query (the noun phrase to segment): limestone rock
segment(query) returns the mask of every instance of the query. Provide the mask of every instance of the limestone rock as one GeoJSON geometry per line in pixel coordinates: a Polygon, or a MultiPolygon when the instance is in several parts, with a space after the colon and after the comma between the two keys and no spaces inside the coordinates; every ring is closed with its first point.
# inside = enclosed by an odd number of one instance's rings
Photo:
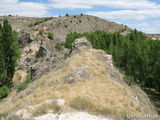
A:
{"type": "Polygon", "coordinates": [[[84,37],[82,38],[76,39],[72,44],[71,53],[73,53],[71,54],[76,53],[82,50],[87,50],[91,48],[92,48],[92,46],[88,40],[84,37]]]}
{"type": "Polygon", "coordinates": [[[73,76],[75,76],[77,78],[87,78],[89,76],[87,72],[84,70],[80,68],[77,69],[73,71],[73,76]]]}

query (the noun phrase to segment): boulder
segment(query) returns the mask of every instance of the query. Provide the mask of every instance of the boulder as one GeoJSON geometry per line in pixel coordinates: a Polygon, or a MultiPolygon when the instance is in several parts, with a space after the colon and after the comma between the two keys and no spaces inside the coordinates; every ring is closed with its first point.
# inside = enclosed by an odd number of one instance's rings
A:
{"type": "Polygon", "coordinates": [[[92,46],[90,42],[84,37],[82,38],[76,39],[72,44],[71,50],[71,54],[73,54],[83,50],[87,50],[91,48],[92,48],[92,46]]]}
{"type": "Polygon", "coordinates": [[[19,44],[22,46],[24,46],[30,43],[36,39],[36,37],[37,36],[33,35],[33,33],[27,32],[28,33],[21,34],[18,36],[19,44]]]}

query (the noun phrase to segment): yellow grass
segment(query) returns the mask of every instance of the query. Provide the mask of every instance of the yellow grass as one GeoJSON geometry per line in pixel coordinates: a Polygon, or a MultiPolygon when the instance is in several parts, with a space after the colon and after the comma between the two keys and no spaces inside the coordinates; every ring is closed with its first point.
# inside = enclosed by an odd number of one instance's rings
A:
{"type": "Polygon", "coordinates": [[[123,85],[118,82],[112,77],[110,75],[106,70],[106,65],[96,57],[94,53],[101,53],[104,51],[98,50],[94,50],[92,49],[87,51],[83,51],[77,54],[75,54],[66,60],[66,62],[61,65],[57,68],[52,70],[51,72],[43,76],[40,80],[36,81],[29,85],[27,89],[21,92],[16,96],[16,97],[14,102],[12,96],[10,96],[0,103],[0,114],[4,113],[9,112],[16,108],[24,108],[28,104],[34,105],[39,104],[43,102],[48,99],[58,98],[65,99],[67,105],[71,105],[74,99],[78,97],[87,98],[89,99],[90,107],[92,108],[86,108],[86,111],[90,112],[94,112],[94,108],[97,114],[113,114],[118,115],[124,113],[152,113],[153,111],[146,105],[139,105],[133,98],[133,92],[127,85],[123,84],[123,85]],[[72,74],[73,70],[78,69],[76,68],[81,68],[88,72],[89,76],[88,78],[75,79],[76,82],[72,84],[64,84],[63,78],[72,74]],[[28,92],[32,86],[35,90],[31,93],[28,92]],[[95,106],[99,107],[98,111],[95,106]],[[103,111],[106,110],[106,112],[103,111]]]}

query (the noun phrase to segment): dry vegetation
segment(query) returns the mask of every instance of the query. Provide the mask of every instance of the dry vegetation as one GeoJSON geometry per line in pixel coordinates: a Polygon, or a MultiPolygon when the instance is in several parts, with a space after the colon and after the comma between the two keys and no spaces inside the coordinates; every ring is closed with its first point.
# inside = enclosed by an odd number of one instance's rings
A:
{"type": "Polygon", "coordinates": [[[42,115],[48,113],[48,111],[54,111],[52,112],[56,113],[60,112],[61,108],[62,107],[56,104],[58,103],[55,102],[54,102],[47,104],[43,104],[39,106],[34,110],[32,114],[33,116],[37,116],[42,115]]]}
{"type": "MultiPolygon", "coordinates": [[[[66,60],[66,63],[53,70],[48,74],[43,76],[40,80],[36,81],[29,85],[29,86],[26,90],[22,91],[18,94],[15,95],[15,90],[5,99],[0,103],[0,111],[1,115],[6,114],[16,109],[24,109],[27,104],[32,106],[38,104],[42,103],[49,99],[65,99],[67,105],[72,107],[76,109],[81,109],[86,111],[90,113],[94,113],[108,115],[112,114],[117,115],[122,113],[126,114],[131,113],[151,113],[153,112],[148,105],[140,105],[135,101],[133,97],[134,93],[127,85],[117,82],[114,78],[110,76],[105,67],[106,65],[95,56],[94,53],[100,53],[104,52],[100,50],[95,50],[91,49],[91,50],[82,52],[77,54],[75,54],[66,60]],[[89,73],[89,77],[85,78],[75,79],[75,83],[69,84],[65,84],[63,78],[72,74],[72,71],[77,68],[82,68],[89,73]],[[31,89],[35,89],[32,92],[31,89]]],[[[46,113],[47,110],[55,110],[57,113],[60,109],[55,103],[50,105],[44,105],[37,107],[34,112],[34,115],[46,113]]],[[[21,71],[21,77],[22,79],[25,73],[21,71]]],[[[16,77],[19,82],[20,76],[19,78],[16,72],[16,77]]]]}

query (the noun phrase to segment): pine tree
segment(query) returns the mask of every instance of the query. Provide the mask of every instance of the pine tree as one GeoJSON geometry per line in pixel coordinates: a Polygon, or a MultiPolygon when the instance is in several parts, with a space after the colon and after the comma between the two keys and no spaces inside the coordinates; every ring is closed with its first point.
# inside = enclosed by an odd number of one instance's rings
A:
{"type": "Polygon", "coordinates": [[[12,26],[8,24],[8,20],[6,19],[5,18],[3,25],[3,29],[0,25],[0,50],[1,48],[0,55],[0,73],[1,71],[0,80],[0,87],[4,86],[11,87],[12,85],[12,79],[14,74],[17,61],[20,51],[19,53],[18,41],[16,32],[13,32],[11,27],[12,26]]]}
{"type": "Polygon", "coordinates": [[[4,56],[2,55],[4,55],[3,51],[4,53],[3,46],[3,40],[2,31],[2,27],[0,23],[0,88],[2,86],[2,82],[4,71],[4,56]]]}

